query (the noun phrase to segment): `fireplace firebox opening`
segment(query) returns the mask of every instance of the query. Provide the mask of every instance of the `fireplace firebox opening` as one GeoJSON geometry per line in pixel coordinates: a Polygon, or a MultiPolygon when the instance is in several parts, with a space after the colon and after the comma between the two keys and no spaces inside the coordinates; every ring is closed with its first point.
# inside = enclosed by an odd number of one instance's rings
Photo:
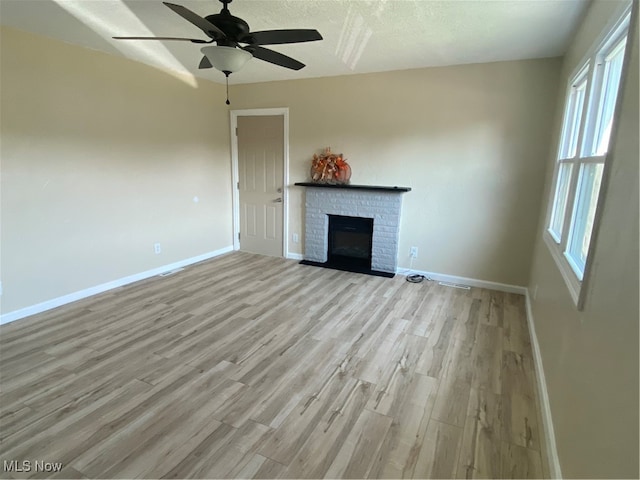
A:
{"type": "Polygon", "coordinates": [[[329,219],[327,245],[327,265],[339,268],[362,270],[370,270],[372,258],[373,218],[356,217],[336,215],[328,215],[329,219]]]}

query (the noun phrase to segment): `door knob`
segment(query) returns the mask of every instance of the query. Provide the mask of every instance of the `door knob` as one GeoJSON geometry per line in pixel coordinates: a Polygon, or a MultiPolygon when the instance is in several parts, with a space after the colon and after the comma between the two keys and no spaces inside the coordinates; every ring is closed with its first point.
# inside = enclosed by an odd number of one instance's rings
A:
{"type": "Polygon", "coordinates": [[[274,202],[279,203],[283,202],[282,201],[282,198],[278,198],[274,200],[274,202]]]}

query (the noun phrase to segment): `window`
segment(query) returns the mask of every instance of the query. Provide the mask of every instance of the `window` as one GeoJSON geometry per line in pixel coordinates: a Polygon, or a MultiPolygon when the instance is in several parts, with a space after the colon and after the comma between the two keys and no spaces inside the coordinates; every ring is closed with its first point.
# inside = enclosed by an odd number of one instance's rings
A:
{"type": "Polygon", "coordinates": [[[546,240],[577,304],[587,262],[587,258],[595,220],[599,193],[606,160],[619,90],[628,30],[629,16],[628,12],[612,31],[571,78],[567,94],[561,135],[555,171],[555,186],[549,212],[546,240]]]}

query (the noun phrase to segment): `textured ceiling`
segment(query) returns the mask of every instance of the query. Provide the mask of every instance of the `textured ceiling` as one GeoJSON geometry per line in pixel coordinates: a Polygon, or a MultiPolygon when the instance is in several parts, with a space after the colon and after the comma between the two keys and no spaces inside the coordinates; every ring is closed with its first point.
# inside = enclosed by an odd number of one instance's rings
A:
{"type": "MultiPolygon", "coordinates": [[[[324,41],[268,47],[304,62],[308,67],[296,72],[254,59],[229,79],[232,84],[418,68],[424,67],[558,56],[564,53],[573,32],[588,4],[586,0],[325,0],[234,0],[229,7],[232,14],[248,22],[252,30],[292,28],[315,28],[324,36],[324,41]]],[[[201,31],[163,5],[160,0],[0,0],[0,23],[67,42],[125,57],[160,68],[186,73],[218,82],[224,82],[223,74],[215,70],[197,70],[201,56],[198,45],[179,42],[116,41],[111,36],[170,36],[205,38],[201,31]]],[[[171,0],[203,16],[218,12],[222,5],[214,0],[171,0]]]]}

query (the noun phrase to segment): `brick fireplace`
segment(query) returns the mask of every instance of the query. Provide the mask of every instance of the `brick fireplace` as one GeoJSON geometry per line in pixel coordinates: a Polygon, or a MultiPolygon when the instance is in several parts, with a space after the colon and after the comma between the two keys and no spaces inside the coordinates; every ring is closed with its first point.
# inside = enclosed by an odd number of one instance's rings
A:
{"type": "MultiPolygon", "coordinates": [[[[305,250],[303,263],[385,276],[394,276],[397,266],[398,241],[402,204],[402,194],[412,190],[407,187],[391,187],[356,185],[332,185],[308,183],[296,183],[295,185],[306,187],[305,250]],[[359,258],[351,263],[347,258],[343,265],[332,258],[331,249],[335,241],[335,236],[330,236],[330,220],[335,218],[354,219],[354,225],[372,222],[370,237],[370,264],[364,265],[360,259],[364,256],[362,251],[353,255],[359,258]]],[[[341,236],[349,243],[359,244],[359,250],[366,248],[364,237],[356,240],[356,233],[350,234],[348,228],[341,236]]],[[[344,219],[340,224],[346,224],[344,219]]]]}

